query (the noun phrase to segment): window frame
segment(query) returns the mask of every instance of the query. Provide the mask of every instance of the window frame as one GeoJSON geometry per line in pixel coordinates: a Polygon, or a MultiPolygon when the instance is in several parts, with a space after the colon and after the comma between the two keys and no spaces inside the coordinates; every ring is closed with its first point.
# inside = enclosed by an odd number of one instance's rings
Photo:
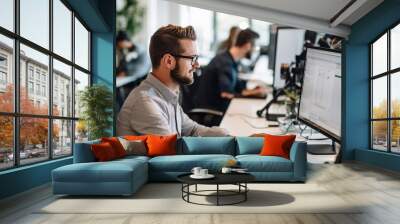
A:
{"type": "MultiPolygon", "coordinates": [[[[14,79],[14,99],[13,112],[0,112],[0,116],[5,117],[12,117],[13,121],[13,166],[0,168],[0,172],[25,166],[41,163],[55,159],[60,159],[73,156],[75,139],[75,123],[80,119],[75,114],[75,108],[71,107],[71,115],[61,116],[53,115],[53,60],[54,59],[71,67],[71,89],[72,94],[71,105],[75,104],[75,91],[74,87],[75,77],[75,68],[89,76],[88,86],[92,86],[92,73],[91,64],[92,66],[91,56],[92,42],[91,44],[92,31],[80,16],[72,8],[65,0],[59,0],[71,13],[70,21],[72,29],[70,34],[71,36],[71,59],[67,59],[53,51],[53,20],[53,0],[48,0],[49,4],[49,47],[47,49],[27,39],[20,35],[20,0],[13,0],[14,19],[14,30],[12,31],[0,26],[0,34],[13,40],[13,62],[11,71],[14,79]],[[45,93],[48,98],[48,111],[46,115],[20,113],[20,91],[21,87],[20,72],[21,68],[20,53],[20,43],[49,57],[47,82],[45,89],[45,93]],[[47,147],[48,155],[38,162],[34,162],[21,164],[20,151],[20,118],[43,118],[47,119],[48,125],[47,147]],[[58,120],[71,121],[71,153],[67,155],[57,156],[52,155],[54,151],[53,140],[53,123],[58,120]],[[75,17],[81,23],[88,32],[88,70],[75,63],[75,28],[74,21],[75,17]]],[[[36,69],[33,70],[33,79],[30,78],[30,66],[27,62],[26,82],[32,80],[34,84],[39,83],[42,88],[42,82],[41,75],[43,71],[39,72],[39,80],[36,81],[36,69]]],[[[39,97],[43,97],[40,91],[39,97]]],[[[37,90],[34,87],[34,92],[37,90]]]]}
{"type": "Polygon", "coordinates": [[[400,21],[397,21],[380,34],[368,44],[369,50],[369,147],[370,150],[384,152],[394,154],[400,154],[400,152],[393,152],[392,149],[392,125],[391,125],[393,121],[400,121],[400,117],[393,117],[391,109],[392,105],[391,92],[391,82],[392,76],[399,72],[400,72],[400,67],[391,69],[391,33],[392,29],[400,25],[400,21]],[[387,113],[386,118],[373,118],[373,81],[377,79],[382,77],[386,77],[387,93],[387,103],[386,107],[387,113]],[[387,35],[387,64],[386,71],[382,73],[374,75],[373,72],[373,44],[377,42],[382,36],[387,35]],[[377,121],[387,121],[387,126],[386,151],[381,150],[374,148],[373,123],[377,121]]]}

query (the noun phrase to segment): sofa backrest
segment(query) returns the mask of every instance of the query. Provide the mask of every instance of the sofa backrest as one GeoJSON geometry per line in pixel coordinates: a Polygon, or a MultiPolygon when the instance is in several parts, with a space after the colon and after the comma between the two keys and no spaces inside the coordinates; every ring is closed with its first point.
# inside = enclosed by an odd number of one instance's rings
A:
{"type": "Polygon", "coordinates": [[[187,154],[191,155],[200,154],[220,154],[235,155],[235,150],[236,146],[234,137],[183,137],[178,145],[177,154],[187,154]]]}
{"type": "Polygon", "coordinates": [[[263,146],[264,142],[264,138],[262,137],[236,137],[236,155],[251,154],[259,154],[263,146]]]}
{"type": "Polygon", "coordinates": [[[83,142],[79,143],[75,143],[74,148],[73,159],[73,163],[77,163],[94,162],[96,161],[94,155],[91,150],[91,144],[99,144],[100,142],[100,140],[95,140],[91,141],[83,142]]]}

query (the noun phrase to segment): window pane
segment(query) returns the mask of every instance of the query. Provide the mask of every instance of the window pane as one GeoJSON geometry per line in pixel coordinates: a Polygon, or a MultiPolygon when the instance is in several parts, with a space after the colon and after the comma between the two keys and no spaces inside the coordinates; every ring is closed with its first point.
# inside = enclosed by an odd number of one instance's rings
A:
{"type": "Polygon", "coordinates": [[[396,27],[391,30],[391,69],[394,69],[400,67],[400,25],[397,25],[396,27]]]}
{"type": "Polygon", "coordinates": [[[53,92],[52,90],[53,98],[53,115],[67,117],[72,117],[72,74],[71,76],[72,71],[71,66],[65,64],[55,59],[53,61],[53,92]]]}
{"type": "Polygon", "coordinates": [[[86,122],[83,120],[79,120],[75,122],[75,143],[79,142],[83,142],[88,140],[88,130],[86,122]]]}
{"type": "Polygon", "coordinates": [[[372,135],[373,145],[373,149],[385,151],[387,151],[387,121],[373,121],[372,124],[372,135]]]}
{"type": "Polygon", "coordinates": [[[372,80],[372,88],[373,113],[372,118],[387,118],[387,77],[385,76],[380,78],[372,80]]]}
{"type": "Polygon", "coordinates": [[[400,82],[400,72],[396,73],[391,75],[391,116],[400,118],[400,88],[399,90],[400,82]]]}
{"type": "Polygon", "coordinates": [[[395,120],[391,121],[391,152],[393,152],[400,153],[400,120],[395,120]]]}
{"type": "Polygon", "coordinates": [[[86,29],[80,22],[76,17],[75,19],[75,63],[86,69],[89,69],[89,33],[86,29]]]}
{"type": "Polygon", "coordinates": [[[0,112],[14,112],[14,84],[13,61],[13,40],[2,35],[0,35],[0,112]]]}
{"type": "Polygon", "coordinates": [[[80,101],[80,95],[83,90],[89,85],[89,75],[80,71],[81,70],[75,69],[75,117],[80,117],[81,112],[80,101]]]}
{"type": "Polygon", "coordinates": [[[249,26],[249,22],[248,18],[227,14],[221,13],[217,13],[217,42],[219,43],[223,41],[228,38],[229,34],[229,31],[232,26],[238,26],[242,29],[248,28],[249,26]]]}
{"type": "Polygon", "coordinates": [[[31,41],[47,49],[49,45],[49,0],[34,0],[36,1],[28,0],[20,0],[20,31],[22,36],[31,41]]]}
{"type": "Polygon", "coordinates": [[[59,157],[72,154],[72,121],[70,120],[54,120],[53,123],[53,157],[59,157]]]}
{"type": "Polygon", "coordinates": [[[256,41],[256,45],[258,46],[261,45],[265,45],[265,46],[269,44],[269,29],[270,23],[258,20],[252,20],[252,26],[251,28],[260,35],[260,39],[259,37],[256,41]]]}
{"type": "Polygon", "coordinates": [[[0,166],[0,170],[3,169],[7,168],[12,167],[14,163],[13,144],[13,118],[9,116],[0,116],[0,166]]]}
{"type": "Polygon", "coordinates": [[[387,71],[387,34],[385,34],[375,42],[372,46],[373,50],[372,55],[373,76],[380,74],[387,71]]]}
{"type": "Polygon", "coordinates": [[[48,119],[39,118],[22,117],[20,120],[20,163],[23,164],[33,163],[38,161],[45,160],[49,158],[48,149],[48,119]]]}
{"type": "Polygon", "coordinates": [[[70,60],[71,60],[71,51],[72,45],[71,41],[72,35],[72,26],[71,22],[72,14],[70,10],[59,0],[53,0],[53,18],[54,16],[53,25],[53,51],[58,54],[70,60]]]}
{"type": "Polygon", "coordinates": [[[20,93],[20,107],[21,113],[30,114],[36,114],[47,115],[48,113],[49,96],[48,91],[48,63],[49,59],[48,56],[21,44],[20,63],[20,80],[21,84],[20,93]]]}
{"type": "Polygon", "coordinates": [[[0,3],[0,26],[9,30],[12,31],[14,30],[13,25],[14,9],[13,4],[13,0],[1,0],[0,3]]]}

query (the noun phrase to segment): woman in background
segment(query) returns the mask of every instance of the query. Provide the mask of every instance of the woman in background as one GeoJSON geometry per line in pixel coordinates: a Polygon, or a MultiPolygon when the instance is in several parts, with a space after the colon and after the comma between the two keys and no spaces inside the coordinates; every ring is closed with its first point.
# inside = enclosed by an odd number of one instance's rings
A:
{"type": "Polygon", "coordinates": [[[229,33],[229,37],[225,40],[219,45],[217,50],[217,54],[220,53],[224,52],[230,49],[235,44],[238,33],[242,30],[240,28],[236,26],[232,26],[230,29],[229,33]]]}

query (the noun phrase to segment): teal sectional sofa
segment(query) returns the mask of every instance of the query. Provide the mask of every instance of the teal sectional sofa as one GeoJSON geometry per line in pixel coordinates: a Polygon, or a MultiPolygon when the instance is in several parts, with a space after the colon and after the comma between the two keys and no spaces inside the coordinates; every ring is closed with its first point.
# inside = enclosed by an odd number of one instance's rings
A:
{"type": "Polygon", "coordinates": [[[190,172],[193,167],[199,166],[208,169],[212,172],[218,172],[231,159],[236,160],[241,167],[246,169],[256,177],[256,181],[263,182],[305,182],[307,169],[306,142],[295,142],[292,146],[289,159],[272,156],[258,156],[263,145],[264,138],[252,137],[184,137],[177,140],[177,155],[152,157],[140,156],[129,156],[121,159],[105,162],[96,162],[89,145],[99,142],[95,141],[75,144],[74,163],[52,170],[52,185],[54,194],[81,195],[131,195],[147,182],[176,181],[176,177],[181,174],[190,172]]]}

